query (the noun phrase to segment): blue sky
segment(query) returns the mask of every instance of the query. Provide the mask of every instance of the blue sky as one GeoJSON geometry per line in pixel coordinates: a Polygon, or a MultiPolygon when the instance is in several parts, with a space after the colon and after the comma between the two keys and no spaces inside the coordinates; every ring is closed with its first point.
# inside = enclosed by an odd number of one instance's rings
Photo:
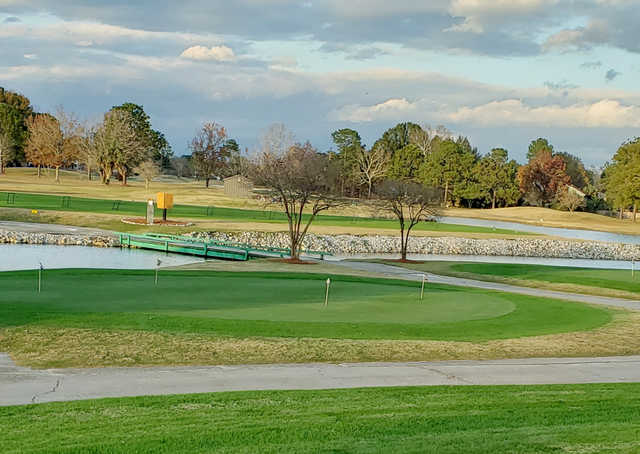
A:
{"type": "Polygon", "coordinates": [[[600,165],[611,157],[622,141],[640,135],[640,30],[635,23],[640,14],[640,2],[633,0],[401,0],[302,1],[282,0],[184,0],[95,1],[65,0],[0,0],[0,85],[26,94],[40,111],[53,111],[59,104],[93,122],[113,105],[128,101],[144,105],[155,126],[167,135],[177,155],[186,152],[189,140],[203,121],[217,121],[246,148],[254,149],[262,132],[275,122],[283,122],[301,141],[309,140],[322,151],[331,147],[330,132],[346,127],[358,130],[369,145],[386,130],[402,120],[446,128],[469,137],[483,154],[496,146],[506,147],[514,158],[523,161],[529,141],[541,136],[549,138],[557,149],[581,156],[588,165],[600,165]]]}

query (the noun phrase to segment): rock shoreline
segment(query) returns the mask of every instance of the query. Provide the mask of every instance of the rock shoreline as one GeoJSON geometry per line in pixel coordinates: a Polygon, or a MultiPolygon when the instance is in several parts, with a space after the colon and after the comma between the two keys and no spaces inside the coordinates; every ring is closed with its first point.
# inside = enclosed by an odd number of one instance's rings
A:
{"type": "Polygon", "coordinates": [[[72,234],[54,233],[13,232],[12,231],[0,231],[0,244],[24,244],[47,245],[65,245],[103,247],[115,247],[120,246],[119,240],[116,236],[100,235],[72,234]]]}
{"type": "MultiPolygon", "coordinates": [[[[583,241],[527,238],[515,239],[478,239],[451,237],[412,237],[409,241],[408,252],[412,254],[497,256],[606,260],[640,260],[640,245],[583,241]]],[[[400,250],[400,241],[398,237],[374,235],[322,235],[308,234],[303,244],[303,249],[327,252],[337,256],[371,254],[397,254],[400,250]]],[[[0,244],[72,245],[102,247],[117,247],[121,244],[116,236],[76,234],[42,233],[0,231],[0,244]]],[[[196,232],[186,235],[195,238],[246,244],[258,247],[274,247],[287,248],[289,244],[288,234],[281,232],[196,232]]]]}
{"type": "MultiPolygon", "coordinates": [[[[414,254],[503,256],[547,258],[563,258],[605,260],[640,260],[640,245],[583,241],[526,238],[522,239],[476,239],[452,237],[413,237],[409,239],[408,252],[414,254]]],[[[400,238],[391,236],[317,235],[309,234],[304,240],[303,249],[328,252],[340,256],[347,255],[400,253],[400,238]]],[[[189,235],[196,238],[242,243],[262,247],[278,247],[287,248],[289,244],[288,234],[268,232],[210,232],[206,233],[198,232],[189,235]]]]}

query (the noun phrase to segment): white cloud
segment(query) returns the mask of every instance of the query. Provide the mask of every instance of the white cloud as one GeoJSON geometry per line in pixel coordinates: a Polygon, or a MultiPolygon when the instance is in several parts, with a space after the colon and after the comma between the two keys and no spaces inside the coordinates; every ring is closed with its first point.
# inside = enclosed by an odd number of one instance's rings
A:
{"type": "Polygon", "coordinates": [[[416,111],[417,106],[411,103],[406,98],[395,98],[370,106],[349,105],[333,111],[329,115],[329,119],[340,121],[348,121],[354,123],[360,123],[387,120],[393,120],[416,111]]]}
{"type": "Polygon", "coordinates": [[[464,22],[460,24],[450,27],[447,31],[453,31],[483,33],[487,25],[492,24],[508,22],[509,18],[525,17],[546,12],[560,2],[557,0],[452,0],[448,11],[452,16],[464,18],[464,22]]]}
{"type": "Polygon", "coordinates": [[[188,48],[182,52],[181,57],[193,60],[202,61],[212,60],[213,61],[234,61],[236,57],[232,49],[224,45],[209,47],[199,45],[197,46],[193,46],[188,48]]]}
{"type": "Polygon", "coordinates": [[[609,128],[640,127],[640,107],[635,105],[623,105],[620,101],[606,99],[594,103],[578,104],[567,106],[556,105],[536,106],[528,106],[522,100],[511,99],[502,101],[496,101],[474,107],[463,107],[447,116],[450,121],[458,123],[468,123],[483,126],[511,126],[515,125],[524,126],[528,125],[554,127],[581,127],[590,128],[605,127],[609,128]]]}

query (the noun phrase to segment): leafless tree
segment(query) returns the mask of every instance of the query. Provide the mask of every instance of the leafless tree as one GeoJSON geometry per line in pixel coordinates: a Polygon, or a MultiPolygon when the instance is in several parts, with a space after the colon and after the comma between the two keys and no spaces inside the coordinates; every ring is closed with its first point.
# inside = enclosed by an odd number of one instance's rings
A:
{"type": "Polygon", "coordinates": [[[0,128],[0,175],[5,173],[5,168],[7,163],[10,159],[15,143],[14,139],[8,131],[4,131],[0,128]]]}
{"type": "Polygon", "coordinates": [[[400,225],[401,241],[401,260],[406,261],[409,236],[413,228],[422,221],[432,220],[438,216],[439,212],[437,207],[440,199],[439,191],[411,181],[393,180],[385,180],[376,191],[380,204],[383,209],[392,213],[398,220],[400,225]]]}
{"type": "Polygon", "coordinates": [[[208,122],[203,125],[191,142],[190,147],[192,154],[192,162],[195,169],[199,176],[205,179],[205,184],[208,189],[211,178],[221,176],[231,153],[227,147],[228,136],[224,127],[214,122],[208,122]]]}
{"type": "Polygon", "coordinates": [[[152,160],[146,160],[139,164],[133,171],[137,173],[144,179],[145,183],[145,187],[148,191],[151,181],[152,183],[153,179],[161,175],[161,170],[159,166],[152,160]]]}
{"type": "Polygon", "coordinates": [[[577,209],[585,206],[585,197],[573,190],[568,186],[560,190],[558,195],[557,200],[560,206],[567,209],[572,213],[577,209]]]}
{"type": "Polygon", "coordinates": [[[29,137],[26,150],[27,158],[38,167],[45,165],[55,169],[55,181],[59,183],[59,168],[69,165],[77,158],[79,151],[80,133],[79,124],[76,117],[59,108],[54,116],[47,114],[42,114],[28,119],[29,137]]]}
{"type": "Polygon", "coordinates": [[[302,243],[312,223],[319,213],[337,204],[338,200],[331,197],[328,174],[328,160],[326,155],[319,154],[308,142],[303,145],[297,144],[292,146],[287,150],[282,150],[282,143],[279,139],[274,141],[267,137],[262,144],[274,144],[264,147],[255,160],[252,171],[252,176],[256,183],[267,188],[269,200],[280,205],[284,210],[288,220],[291,255],[292,260],[298,260],[302,243]]]}
{"type": "Polygon", "coordinates": [[[426,157],[433,149],[434,139],[438,138],[441,140],[449,139],[453,137],[453,133],[444,126],[440,125],[434,128],[427,124],[422,124],[420,128],[411,129],[409,139],[411,143],[417,146],[426,157]]]}
{"type": "Polygon", "coordinates": [[[379,146],[375,146],[370,150],[366,150],[363,146],[358,150],[355,157],[358,167],[358,175],[362,184],[366,184],[368,188],[368,198],[371,198],[372,186],[378,180],[384,177],[388,169],[390,157],[384,147],[379,146]]]}

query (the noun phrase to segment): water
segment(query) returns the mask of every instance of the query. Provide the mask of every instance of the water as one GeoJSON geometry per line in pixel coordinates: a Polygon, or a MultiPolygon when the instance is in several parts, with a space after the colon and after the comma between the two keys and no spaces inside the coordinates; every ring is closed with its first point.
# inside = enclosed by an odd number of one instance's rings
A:
{"type": "MultiPolygon", "coordinates": [[[[584,259],[573,259],[549,258],[501,256],[463,255],[445,255],[423,254],[408,254],[407,258],[411,260],[422,261],[449,261],[474,262],[516,264],[526,264],[571,267],[598,268],[599,269],[631,269],[632,265],[631,261],[598,260],[584,259]]],[[[401,256],[398,254],[358,254],[360,255],[338,256],[326,257],[327,261],[381,259],[397,259],[401,256]]],[[[640,269],[639,264],[634,265],[640,269]]]]}
{"type": "Polygon", "coordinates": [[[620,234],[588,230],[546,227],[512,222],[498,221],[466,218],[450,217],[445,216],[438,219],[444,223],[483,227],[514,230],[555,236],[563,238],[631,244],[640,244],[640,235],[636,235],[620,234]]]}
{"type": "Polygon", "coordinates": [[[174,254],[167,254],[160,252],[139,249],[103,248],[76,246],[5,244],[0,244],[0,271],[36,269],[41,261],[45,269],[64,268],[93,268],[116,269],[152,269],[156,267],[158,258],[162,262],[161,266],[174,266],[192,263],[202,262],[203,259],[193,256],[174,254]]]}

